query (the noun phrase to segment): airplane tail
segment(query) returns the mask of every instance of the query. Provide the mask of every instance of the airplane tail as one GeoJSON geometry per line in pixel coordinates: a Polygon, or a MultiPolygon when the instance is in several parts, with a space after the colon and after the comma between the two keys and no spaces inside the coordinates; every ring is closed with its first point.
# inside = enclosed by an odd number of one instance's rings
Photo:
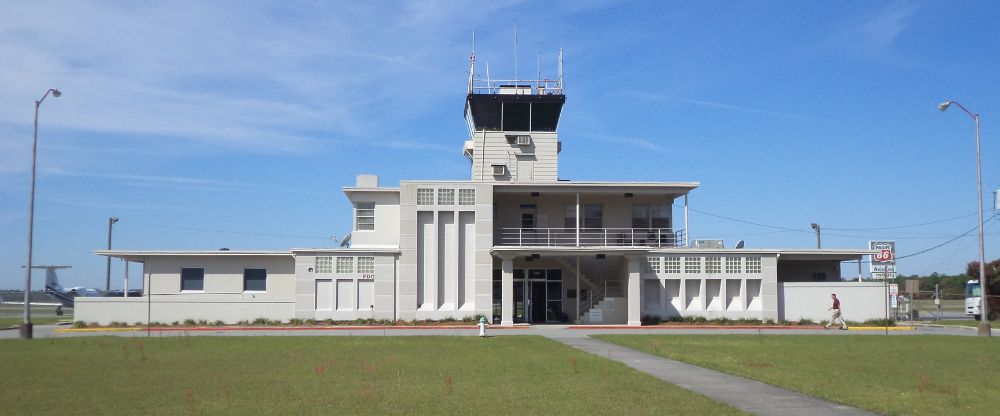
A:
{"type": "Polygon", "coordinates": [[[56,272],[56,270],[70,268],[70,266],[31,266],[33,268],[46,270],[45,292],[57,298],[64,306],[71,307],[74,305],[73,296],[66,293],[65,289],[59,284],[56,272]]]}
{"type": "Polygon", "coordinates": [[[50,267],[46,269],[46,274],[45,287],[46,291],[59,292],[63,292],[63,287],[59,284],[58,279],[56,273],[56,268],[50,267]]]}

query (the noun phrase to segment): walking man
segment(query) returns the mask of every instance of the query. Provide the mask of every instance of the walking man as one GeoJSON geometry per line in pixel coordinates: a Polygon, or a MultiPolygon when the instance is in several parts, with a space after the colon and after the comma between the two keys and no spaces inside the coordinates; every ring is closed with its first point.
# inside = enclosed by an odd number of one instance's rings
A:
{"type": "Polygon", "coordinates": [[[839,320],[841,326],[840,330],[847,330],[848,328],[846,323],[843,319],[841,313],[840,301],[835,293],[831,293],[831,297],[833,301],[832,306],[829,310],[833,312],[832,313],[830,321],[825,325],[825,329],[829,329],[835,322],[839,320]]]}

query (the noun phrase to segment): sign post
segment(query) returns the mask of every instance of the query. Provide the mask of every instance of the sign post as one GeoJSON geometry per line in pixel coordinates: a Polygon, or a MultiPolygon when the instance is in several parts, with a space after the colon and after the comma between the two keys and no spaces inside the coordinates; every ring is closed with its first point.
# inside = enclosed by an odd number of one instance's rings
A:
{"type": "MultiPolygon", "coordinates": [[[[885,334],[888,335],[889,307],[890,297],[888,279],[895,279],[896,272],[895,241],[869,241],[869,249],[877,252],[871,255],[870,270],[873,279],[879,279],[883,280],[885,288],[885,334]]],[[[891,298],[892,306],[896,306],[896,296],[892,294],[891,298]]],[[[892,284],[896,289],[898,295],[898,285],[892,284]]]]}

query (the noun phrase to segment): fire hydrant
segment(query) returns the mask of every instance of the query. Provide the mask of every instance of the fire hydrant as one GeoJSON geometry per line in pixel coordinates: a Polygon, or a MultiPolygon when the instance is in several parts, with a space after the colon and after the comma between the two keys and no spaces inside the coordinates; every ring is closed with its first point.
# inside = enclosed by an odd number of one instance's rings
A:
{"type": "Polygon", "coordinates": [[[486,330],[487,322],[485,316],[484,316],[480,318],[479,323],[479,336],[481,337],[485,337],[486,335],[486,330]]]}

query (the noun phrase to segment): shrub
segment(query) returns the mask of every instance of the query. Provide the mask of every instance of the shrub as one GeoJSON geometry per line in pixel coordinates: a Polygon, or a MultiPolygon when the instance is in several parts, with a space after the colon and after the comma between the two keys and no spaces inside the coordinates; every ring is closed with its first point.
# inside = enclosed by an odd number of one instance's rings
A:
{"type": "Polygon", "coordinates": [[[73,327],[76,328],[87,328],[88,326],[88,324],[86,322],[82,321],[76,321],[73,323],[73,327]]]}
{"type": "Polygon", "coordinates": [[[210,324],[213,326],[224,326],[225,324],[226,323],[221,320],[216,320],[210,324]]]}
{"type": "Polygon", "coordinates": [[[305,322],[301,319],[295,318],[291,318],[288,323],[291,325],[297,325],[295,326],[301,325],[305,322]]]}
{"type": "Polygon", "coordinates": [[[183,325],[186,326],[194,326],[196,325],[196,321],[192,319],[186,319],[183,321],[183,325]]]}

